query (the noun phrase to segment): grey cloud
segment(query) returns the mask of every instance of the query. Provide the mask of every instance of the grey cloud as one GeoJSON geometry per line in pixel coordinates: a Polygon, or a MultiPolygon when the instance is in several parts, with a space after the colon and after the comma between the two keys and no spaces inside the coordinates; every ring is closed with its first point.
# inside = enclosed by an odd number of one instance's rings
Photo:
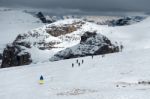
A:
{"type": "Polygon", "coordinates": [[[55,9],[55,8],[72,9],[79,9],[83,11],[115,11],[145,11],[149,12],[150,8],[149,6],[150,4],[150,0],[0,0],[0,6],[4,6],[17,7],[25,7],[40,8],[55,9]]]}

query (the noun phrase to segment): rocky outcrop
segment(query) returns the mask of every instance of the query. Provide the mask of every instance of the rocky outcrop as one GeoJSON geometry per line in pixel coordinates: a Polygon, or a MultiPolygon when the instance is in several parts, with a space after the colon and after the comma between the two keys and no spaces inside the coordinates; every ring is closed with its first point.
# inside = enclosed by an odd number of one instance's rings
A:
{"type": "MultiPolygon", "coordinates": [[[[2,68],[6,67],[19,66],[23,65],[30,64],[31,60],[30,58],[32,58],[32,62],[35,63],[39,62],[41,59],[38,58],[38,55],[36,56],[32,54],[34,51],[35,50],[40,52],[40,55],[43,55],[52,54],[47,52],[53,52],[55,49],[60,51],[61,50],[67,47],[65,44],[69,42],[73,42],[77,40],[79,41],[80,40],[80,36],[78,35],[64,35],[67,34],[74,32],[72,31],[77,31],[81,26],[83,22],[79,20],[69,20],[69,21],[63,24],[51,24],[44,26],[40,28],[29,31],[26,33],[19,34],[16,38],[12,43],[10,47],[10,45],[7,46],[3,52],[4,58],[3,56],[2,64],[2,68]],[[47,33],[47,30],[52,31],[49,33],[47,33]],[[29,53],[31,53],[31,57],[30,55],[29,53]],[[50,34],[53,33],[55,34],[50,34]],[[57,31],[55,32],[53,31],[57,31]],[[50,51],[51,50],[53,51],[50,51]]],[[[48,61],[47,55],[46,58],[41,61],[48,61]]]]}
{"type": "Polygon", "coordinates": [[[73,37],[67,36],[65,36],[65,35],[73,32],[78,30],[84,23],[85,22],[79,21],[75,21],[70,24],[66,24],[60,25],[58,26],[54,24],[50,25],[48,25],[45,27],[37,30],[33,30],[23,34],[19,34],[16,38],[13,43],[14,45],[23,46],[27,48],[30,48],[35,47],[41,50],[50,50],[54,48],[62,48],[56,45],[63,43],[62,41],[65,39],[73,39],[73,37]],[[57,37],[59,38],[56,38],[57,37]]]}
{"type": "Polygon", "coordinates": [[[11,67],[16,66],[27,65],[31,63],[33,61],[29,58],[31,57],[30,54],[23,49],[19,46],[10,44],[11,45],[6,45],[8,46],[4,49],[3,54],[2,62],[1,67],[2,68],[11,67]]]}
{"type": "Polygon", "coordinates": [[[95,55],[107,54],[110,53],[119,52],[119,48],[120,48],[117,44],[113,44],[108,38],[98,33],[94,32],[85,32],[81,37],[81,39],[80,44],[77,45],[70,48],[68,48],[64,50],[59,52],[53,56],[50,60],[51,61],[56,61],[64,59],[68,59],[73,58],[86,56],[95,55]]]}
{"type": "Polygon", "coordinates": [[[13,43],[15,45],[23,46],[27,48],[36,47],[40,49],[40,50],[44,50],[47,49],[49,50],[56,47],[53,46],[60,43],[59,41],[52,41],[46,42],[45,40],[49,38],[49,37],[51,35],[47,34],[42,33],[44,34],[39,33],[36,31],[31,31],[33,32],[29,32],[24,34],[20,34],[18,35],[13,43]]]}

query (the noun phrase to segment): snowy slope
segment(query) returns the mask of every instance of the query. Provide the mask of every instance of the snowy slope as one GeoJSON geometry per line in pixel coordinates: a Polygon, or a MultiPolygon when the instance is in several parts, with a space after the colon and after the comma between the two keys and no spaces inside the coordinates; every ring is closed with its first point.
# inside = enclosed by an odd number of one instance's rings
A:
{"type": "MultiPolygon", "coordinates": [[[[150,72],[150,61],[149,63],[150,57],[150,33],[149,35],[150,27],[150,16],[148,18],[141,22],[137,23],[133,25],[119,27],[115,27],[101,26],[94,24],[86,22],[82,27],[82,28],[72,33],[67,35],[71,36],[73,35],[79,39],[72,41],[73,45],[61,37],[60,39],[66,41],[61,44],[56,46],[63,46],[67,45],[67,47],[72,46],[78,43],[80,39],[80,35],[86,31],[96,31],[104,35],[113,41],[117,41],[123,44],[124,48],[123,52],[112,54],[108,54],[103,57],[101,56],[94,56],[94,60],[90,57],[78,58],[80,63],[83,58],[84,62],[80,67],[76,63],[76,59],[72,59],[55,62],[49,62],[27,65],[29,66],[0,69],[0,78],[2,79],[0,83],[0,99],[149,99],[150,93],[149,94],[150,88],[150,84],[138,84],[143,81],[150,82],[150,76],[149,78],[150,72]],[[40,75],[43,75],[45,80],[45,84],[41,85],[38,83],[40,75]],[[72,63],[76,65],[72,69],[72,63]]],[[[40,58],[36,60],[41,60],[45,57],[47,57],[46,60],[52,53],[46,50],[38,54],[39,49],[33,47],[30,51],[36,55],[38,55],[32,58],[40,58]],[[42,55],[48,55],[46,56],[40,56],[42,55]]],[[[69,21],[63,20],[65,21],[60,21],[53,24],[59,25],[73,21],[69,21]]],[[[60,40],[57,38],[51,38],[54,40],[60,40]]],[[[39,28],[35,30],[41,30],[39,28]]],[[[47,39],[47,41],[51,40],[51,39],[47,39]]]]}
{"type": "Polygon", "coordinates": [[[150,69],[149,64],[150,49],[145,50],[141,50],[137,51],[125,52],[114,54],[105,55],[104,59],[100,56],[95,56],[93,61],[91,57],[87,57],[79,59],[79,62],[81,62],[81,59],[84,59],[84,63],[79,68],[76,63],[76,59],[67,60],[49,63],[46,63],[14,68],[2,69],[0,71],[0,76],[3,80],[0,83],[0,98],[3,99],[41,99],[79,99],[92,99],[90,98],[97,99],[149,99],[149,85],[138,84],[139,81],[149,81],[150,69]],[[39,86],[38,81],[41,74],[45,77],[45,84],[39,86]],[[71,66],[72,63],[75,63],[75,67],[73,69],[71,66]]]}
{"type": "Polygon", "coordinates": [[[38,19],[34,17],[28,13],[25,13],[24,11],[17,9],[1,8],[0,9],[0,38],[1,36],[0,43],[0,51],[1,53],[3,49],[7,43],[11,43],[15,38],[18,34],[23,33],[26,31],[39,27],[43,25],[44,24],[40,23],[39,19],[38,19]]]}

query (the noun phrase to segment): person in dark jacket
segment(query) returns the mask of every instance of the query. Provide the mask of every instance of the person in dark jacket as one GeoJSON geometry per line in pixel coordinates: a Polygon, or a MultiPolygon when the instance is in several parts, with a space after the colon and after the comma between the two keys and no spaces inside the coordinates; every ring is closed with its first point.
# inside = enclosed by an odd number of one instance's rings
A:
{"type": "Polygon", "coordinates": [[[83,65],[84,61],[82,58],[82,63],[83,65]]]}
{"type": "Polygon", "coordinates": [[[78,63],[78,66],[80,66],[80,63],[78,63]]]}
{"type": "Polygon", "coordinates": [[[72,63],[72,69],[74,67],[74,63],[72,63]]]}
{"type": "Polygon", "coordinates": [[[94,56],[92,54],[92,60],[94,56]]]}
{"type": "Polygon", "coordinates": [[[77,58],[76,62],[78,63],[79,62],[77,58]]]}

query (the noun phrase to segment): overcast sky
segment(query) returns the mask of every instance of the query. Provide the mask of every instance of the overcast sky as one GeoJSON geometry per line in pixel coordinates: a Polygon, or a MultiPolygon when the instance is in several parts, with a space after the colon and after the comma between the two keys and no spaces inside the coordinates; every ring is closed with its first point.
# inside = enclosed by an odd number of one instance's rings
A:
{"type": "Polygon", "coordinates": [[[150,10],[150,0],[0,0],[0,6],[17,7],[25,7],[40,8],[57,9],[57,8],[70,9],[77,9],[83,11],[94,11],[92,12],[101,11],[142,11],[149,12],[150,10]]]}

